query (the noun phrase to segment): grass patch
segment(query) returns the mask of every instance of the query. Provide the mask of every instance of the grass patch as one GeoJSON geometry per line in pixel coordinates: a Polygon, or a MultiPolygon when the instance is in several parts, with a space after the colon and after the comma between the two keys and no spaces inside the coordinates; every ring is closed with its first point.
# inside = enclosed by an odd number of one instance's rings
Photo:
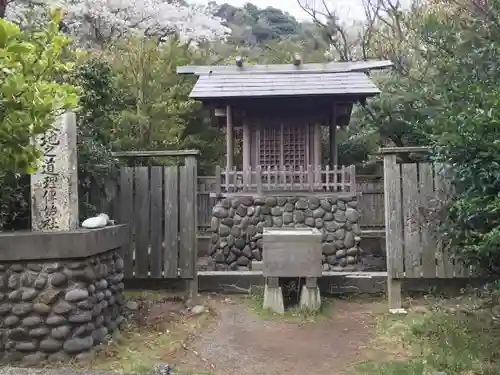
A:
{"type": "MultiPolygon", "coordinates": [[[[171,358],[176,351],[183,348],[190,339],[203,327],[210,323],[215,315],[214,311],[207,307],[207,312],[191,317],[178,314],[173,318],[166,312],[163,317],[160,313],[161,320],[155,319],[147,324],[135,317],[131,317],[126,327],[120,332],[116,332],[109,338],[108,342],[96,348],[93,359],[83,362],[76,362],[61,364],[50,364],[46,367],[55,368],[68,368],[91,371],[107,371],[125,373],[150,373],[155,364],[164,363],[171,364],[171,358]]],[[[166,301],[182,306],[182,302],[171,300],[167,294],[160,291],[141,291],[139,292],[126,292],[126,296],[135,300],[140,300],[145,306],[144,311],[138,311],[136,315],[147,314],[148,309],[166,301]]],[[[210,373],[202,372],[185,373],[176,368],[174,373],[189,375],[211,375],[210,373]]]]}
{"type": "MultiPolygon", "coordinates": [[[[159,290],[124,290],[124,296],[128,299],[138,299],[146,301],[155,302],[161,301],[166,298],[176,299],[177,298],[163,291],[159,290]]],[[[179,299],[180,301],[180,297],[176,297],[179,299]]]]}
{"type": "Polygon", "coordinates": [[[181,349],[187,340],[210,319],[211,314],[204,314],[191,321],[182,321],[170,324],[168,328],[164,327],[134,327],[121,334],[116,336],[105,346],[101,350],[96,357],[89,365],[92,370],[115,371],[130,373],[143,373],[151,371],[154,365],[158,363],[169,363],[169,357],[177,350],[181,349]]]}
{"type": "Polygon", "coordinates": [[[464,312],[430,308],[417,311],[410,311],[406,317],[399,317],[384,315],[379,317],[377,327],[377,336],[373,343],[372,348],[387,353],[386,359],[382,360],[374,358],[359,365],[357,369],[359,374],[366,375],[424,375],[436,372],[445,372],[449,375],[500,375],[500,327],[491,319],[486,319],[484,315],[464,312]]]}

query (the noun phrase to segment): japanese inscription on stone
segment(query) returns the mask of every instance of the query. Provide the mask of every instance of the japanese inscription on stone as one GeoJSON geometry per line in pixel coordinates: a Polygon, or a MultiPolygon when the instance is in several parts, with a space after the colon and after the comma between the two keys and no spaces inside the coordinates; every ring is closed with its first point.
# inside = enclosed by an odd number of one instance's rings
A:
{"type": "Polygon", "coordinates": [[[56,231],[73,230],[78,227],[78,188],[76,142],[76,119],[74,113],[66,113],[58,118],[53,129],[39,137],[36,141],[43,154],[39,164],[38,171],[31,176],[32,212],[32,229],[36,231],[56,231]]]}

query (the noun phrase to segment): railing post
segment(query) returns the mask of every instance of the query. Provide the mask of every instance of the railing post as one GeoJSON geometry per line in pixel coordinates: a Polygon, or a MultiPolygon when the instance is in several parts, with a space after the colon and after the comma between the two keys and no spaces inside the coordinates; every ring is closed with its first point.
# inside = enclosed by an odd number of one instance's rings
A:
{"type": "Polygon", "coordinates": [[[217,196],[220,196],[222,193],[221,184],[222,176],[221,171],[221,167],[218,165],[217,164],[215,171],[215,181],[216,185],[215,188],[217,196]]]}
{"type": "Polygon", "coordinates": [[[249,166],[243,168],[243,191],[247,191],[250,190],[250,187],[249,187],[251,179],[251,169],[249,166]]]}
{"type": "Polygon", "coordinates": [[[316,165],[315,170],[315,189],[317,190],[321,190],[322,184],[321,170],[322,171],[321,165],[316,165]]]}
{"type": "Polygon", "coordinates": [[[230,176],[229,172],[230,172],[229,166],[226,166],[225,169],[225,189],[227,193],[230,193],[230,176]]]}
{"type": "Polygon", "coordinates": [[[310,193],[314,191],[314,184],[313,169],[311,165],[308,165],[307,170],[307,182],[309,189],[310,193]]]}
{"type": "Polygon", "coordinates": [[[268,164],[267,169],[267,185],[268,191],[271,191],[271,168],[268,164]]]}
{"type": "Polygon", "coordinates": [[[257,192],[259,196],[262,195],[262,168],[259,164],[256,168],[256,176],[257,192]]]}

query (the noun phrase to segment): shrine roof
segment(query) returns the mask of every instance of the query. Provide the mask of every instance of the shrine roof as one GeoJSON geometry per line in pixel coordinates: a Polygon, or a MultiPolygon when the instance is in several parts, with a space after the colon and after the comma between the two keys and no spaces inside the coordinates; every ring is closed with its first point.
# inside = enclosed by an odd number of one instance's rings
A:
{"type": "Polygon", "coordinates": [[[367,74],[361,71],[341,72],[315,72],[311,71],[303,72],[282,72],[276,73],[258,72],[234,74],[224,74],[220,73],[214,74],[200,74],[199,78],[190,95],[194,99],[204,99],[257,97],[277,97],[339,95],[346,96],[366,97],[378,95],[380,91],[367,74]]]}

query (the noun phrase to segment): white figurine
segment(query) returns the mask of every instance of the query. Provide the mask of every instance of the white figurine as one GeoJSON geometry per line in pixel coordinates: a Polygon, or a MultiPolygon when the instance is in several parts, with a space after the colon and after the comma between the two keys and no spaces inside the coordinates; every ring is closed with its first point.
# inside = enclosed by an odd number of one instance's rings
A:
{"type": "Polygon", "coordinates": [[[89,218],[83,221],[81,225],[83,228],[90,229],[102,228],[108,225],[114,225],[114,221],[109,219],[109,215],[102,213],[100,213],[100,214],[94,217],[89,218]]]}

